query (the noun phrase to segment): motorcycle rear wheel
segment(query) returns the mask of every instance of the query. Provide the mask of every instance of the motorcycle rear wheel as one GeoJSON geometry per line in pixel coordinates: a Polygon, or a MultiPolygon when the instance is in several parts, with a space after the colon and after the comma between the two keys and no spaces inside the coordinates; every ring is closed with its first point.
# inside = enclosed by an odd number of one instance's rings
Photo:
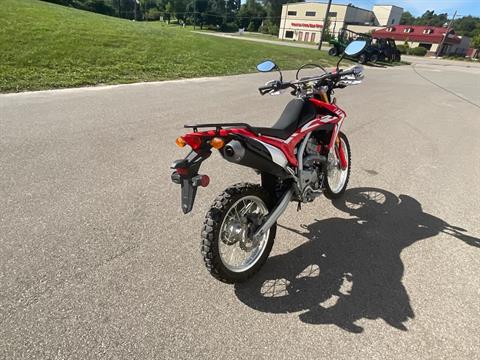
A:
{"type": "Polygon", "coordinates": [[[228,188],[216,198],[212,206],[206,215],[201,236],[201,250],[206,267],[212,276],[225,283],[237,283],[244,282],[258,272],[267,259],[272,248],[276,232],[276,222],[272,227],[263,237],[260,241],[256,242],[251,239],[253,225],[251,219],[256,217],[260,218],[267,215],[273,206],[269,193],[261,185],[246,183],[239,183],[228,188]]]}

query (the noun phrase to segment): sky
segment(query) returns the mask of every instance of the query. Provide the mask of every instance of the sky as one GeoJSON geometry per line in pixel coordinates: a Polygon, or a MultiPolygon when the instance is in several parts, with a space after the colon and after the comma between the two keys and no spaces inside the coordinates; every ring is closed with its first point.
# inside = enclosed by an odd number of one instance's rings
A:
{"type": "MultiPolygon", "coordinates": [[[[450,18],[453,15],[456,9],[458,12],[456,17],[469,15],[476,16],[480,16],[480,0],[379,0],[333,0],[333,3],[347,4],[351,3],[356,6],[367,9],[371,9],[373,5],[377,4],[386,5],[395,5],[401,7],[406,11],[408,11],[415,16],[420,16],[427,10],[435,10],[435,13],[448,13],[450,18]]],[[[326,2],[326,0],[321,0],[318,2],[326,2]]]]}

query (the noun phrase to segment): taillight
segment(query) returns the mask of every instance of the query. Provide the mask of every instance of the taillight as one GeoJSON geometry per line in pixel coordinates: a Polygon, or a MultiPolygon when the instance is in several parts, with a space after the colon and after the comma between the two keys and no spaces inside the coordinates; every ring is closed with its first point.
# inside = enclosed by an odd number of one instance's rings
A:
{"type": "Polygon", "coordinates": [[[199,135],[191,134],[187,134],[181,137],[185,142],[187,144],[194,150],[198,150],[200,147],[202,143],[202,137],[199,135]]]}

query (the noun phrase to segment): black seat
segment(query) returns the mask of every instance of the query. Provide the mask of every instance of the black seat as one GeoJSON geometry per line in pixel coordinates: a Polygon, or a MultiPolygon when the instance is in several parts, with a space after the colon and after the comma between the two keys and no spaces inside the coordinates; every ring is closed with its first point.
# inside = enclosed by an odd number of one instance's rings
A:
{"type": "Polygon", "coordinates": [[[290,135],[294,133],[296,129],[314,119],[316,115],[316,111],[314,106],[309,101],[305,101],[301,99],[294,99],[289,102],[278,120],[271,128],[261,127],[251,127],[254,131],[262,135],[274,137],[283,139],[287,139],[290,135]]]}

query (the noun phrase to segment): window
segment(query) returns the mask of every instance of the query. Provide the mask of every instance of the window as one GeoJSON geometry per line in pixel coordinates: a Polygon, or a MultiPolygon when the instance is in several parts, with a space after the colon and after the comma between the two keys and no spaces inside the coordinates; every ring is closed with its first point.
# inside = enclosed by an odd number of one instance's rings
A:
{"type": "Polygon", "coordinates": [[[297,14],[297,12],[295,11],[288,11],[288,16],[296,16],[297,14]]]}
{"type": "Polygon", "coordinates": [[[316,16],[316,12],[314,11],[306,11],[305,16],[316,16]]]}
{"type": "Polygon", "coordinates": [[[391,22],[392,26],[395,22],[395,19],[393,18],[391,22]]]}
{"type": "Polygon", "coordinates": [[[425,43],[421,43],[420,42],[419,47],[422,47],[428,50],[431,50],[432,46],[432,44],[425,43]]]}
{"type": "Polygon", "coordinates": [[[286,31],[285,34],[285,38],[293,38],[294,32],[292,31],[286,31]]]}
{"type": "Polygon", "coordinates": [[[392,32],[395,31],[395,28],[393,27],[389,27],[385,30],[388,32],[392,32]]]}
{"type": "Polygon", "coordinates": [[[405,28],[404,31],[404,33],[409,33],[413,32],[413,29],[411,28],[405,28]]]}
{"type": "Polygon", "coordinates": [[[329,17],[337,17],[337,12],[329,12],[329,17]]]}
{"type": "Polygon", "coordinates": [[[433,30],[431,29],[425,29],[423,32],[423,34],[429,34],[433,33],[433,30]]]}

